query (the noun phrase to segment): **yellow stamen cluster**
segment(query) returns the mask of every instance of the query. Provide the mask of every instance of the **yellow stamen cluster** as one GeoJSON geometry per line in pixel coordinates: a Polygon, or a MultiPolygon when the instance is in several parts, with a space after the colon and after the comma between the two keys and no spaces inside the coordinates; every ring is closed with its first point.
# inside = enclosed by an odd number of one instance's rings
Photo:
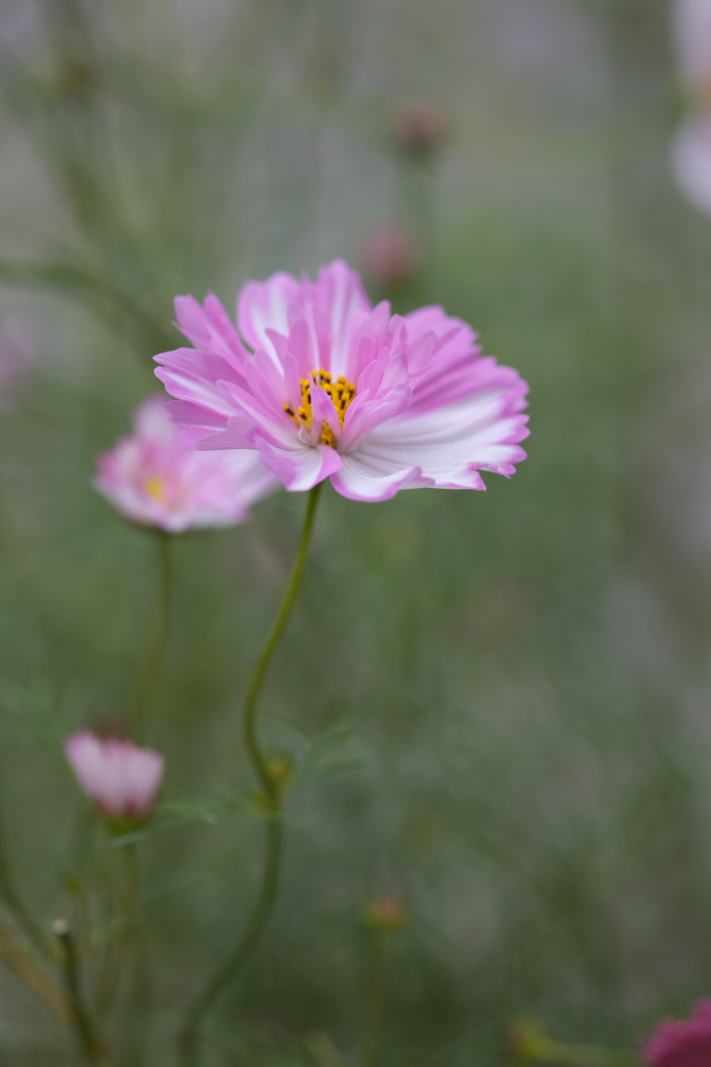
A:
{"type": "MultiPolygon", "coordinates": [[[[355,386],[340,375],[334,382],[330,373],[322,368],[311,372],[310,378],[301,378],[300,385],[301,403],[296,410],[290,403],[284,404],[284,410],[297,424],[310,431],[313,424],[313,411],[311,391],[312,383],[321,387],[331,399],[338,415],[340,425],[342,428],[346,412],[355,395],[355,386]]],[[[323,420],[318,442],[335,448],[336,441],[334,432],[328,421],[323,420]]]]}
{"type": "Polygon", "coordinates": [[[155,475],[146,478],[143,484],[146,493],[155,503],[161,503],[165,500],[166,494],[166,489],[162,478],[155,475]]]}

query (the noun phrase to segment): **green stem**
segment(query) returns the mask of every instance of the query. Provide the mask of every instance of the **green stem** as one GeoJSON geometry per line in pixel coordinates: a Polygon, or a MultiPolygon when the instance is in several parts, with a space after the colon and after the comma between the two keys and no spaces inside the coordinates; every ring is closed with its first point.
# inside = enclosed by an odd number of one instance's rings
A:
{"type": "Polygon", "coordinates": [[[174,339],[130,296],[92,267],[70,262],[0,260],[0,284],[11,286],[34,287],[63,290],[69,294],[88,300],[99,314],[108,319],[110,325],[115,327],[117,320],[129,319],[143,338],[162,347],[174,343],[174,339]]]}
{"type": "Polygon", "coordinates": [[[154,614],[146,644],[143,661],[139,672],[133,705],[134,723],[134,734],[139,735],[143,730],[147,716],[151,708],[160,676],[169,634],[172,594],[172,536],[162,531],[156,531],[158,550],[158,573],[154,614]]]}
{"type": "Polygon", "coordinates": [[[135,907],[137,892],[137,869],[135,844],[129,844],[122,848],[124,871],[123,886],[117,908],[118,912],[118,928],[111,938],[107,947],[102,970],[97,985],[95,1008],[98,1017],[102,1019],[109,1010],[117,992],[122,975],[126,972],[135,920],[135,907]]]}
{"type": "Polygon", "coordinates": [[[636,1057],[610,1050],[587,1046],[574,1046],[562,1043],[549,1039],[540,1051],[541,1062],[559,1067],[638,1067],[639,1061],[636,1057]]]}
{"type": "Polygon", "coordinates": [[[277,891],[283,842],[282,812],[282,785],[278,777],[272,775],[257,732],[257,712],[260,693],[272,658],[284,634],[301,585],[313,529],[321,487],[320,483],[309,492],[305,519],[298,548],[282,599],[264,645],[257,659],[247,690],[243,707],[243,737],[251,763],[264,791],[263,799],[267,810],[266,837],[263,872],[256,904],[240,941],[211,977],[189,1007],[180,1040],[183,1067],[197,1067],[200,1057],[199,1043],[201,1027],[205,1016],[226,987],[239,973],[259,942],[270,918],[277,891]]]}
{"type": "Polygon", "coordinates": [[[103,1061],[102,1043],[99,1039],[82,995],[78,959],[74,942],[69,926],[64,920],[56,920],[53,928],[60,945],[62,970],[69,1016],[76,1033],[77,1040],[81,1053],[89,1067],[98,1067],[103,1061]]]}
{"type": "Polygon", "coordinates": [[[17,892],[10,871],[8,859],[5,852],[3,840],[0,835],[0,898],[29,942],[38,954],[45,957],[48,955],[48,944],[42,932],[37,925],[17,892]]]}
{"type": "Polygon", "coordinates": [[[386,931],[377,931],[367,993],[365,1026],[360,1059],[361,1067],[376,1067],[382,1042],[387,1010],[391,944],[391,933],[386,931]]]}
{"type": "Polygon", "coordinates": [[[305,1040],[304,1045],[306,1050],[311,1056],[318,1067],[345,1067],[344,1062],[334,1045],[326,1035],[321,1033],[317,1033],[310,1036],[305,1040]]]}

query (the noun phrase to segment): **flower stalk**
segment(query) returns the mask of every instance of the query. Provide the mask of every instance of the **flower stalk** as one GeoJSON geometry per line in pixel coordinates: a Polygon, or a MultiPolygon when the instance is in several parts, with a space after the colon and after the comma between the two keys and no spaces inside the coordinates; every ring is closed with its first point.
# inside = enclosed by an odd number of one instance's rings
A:
{"type": "Polygon", "coordinates": [[[255,664],[243,704],[243,739],[252,765],[262,787],[262,798],[266,819],[266,836],[262,877],[254,909],[238,944],[209,979],[188,1010],[185,1025],[180,1036],[180,1047],[183,1067],[197,1067],[200,1059],[200,1031],[205,1017],[221,994],[240,972],[258,944],[271,916],[278,888],[283,842],[282,812],[284,795],[284,783],[282,773],[274,773],[259,737],[257,720],[260,694],[273,656],[284,634],[301,586],[313,530],[322,482],[309,491],[305,518],[297,551],[282,599],[264,644],[255,664]]]}
{"type": "Polygon", "coordinates": [[[161,530],[155,530],[154,534],[156,539],[158,566],[154,613],[145,648],[143,661],[139,673],[133,706],[134,714],[134,729],[137,737],[142,733],[148,715],[151,709],[159,681],[167,646],[170,624],[173,577],[173,555],[172,536],[161,530]]]}
{"type": "Polygon", "coordinates": [[[97,1034],[88,1009],[85,1003],[81,989],[79,961],[73,937],[68,923],[62,919],[54,921],[53,930],[58,941],[61,955],[61,967],[64,980],[66,999],[69,1016],[76,1034],[78,1046],[88,1067],[99,1067],[104,1062],[103,1045],[97,1034]]]}

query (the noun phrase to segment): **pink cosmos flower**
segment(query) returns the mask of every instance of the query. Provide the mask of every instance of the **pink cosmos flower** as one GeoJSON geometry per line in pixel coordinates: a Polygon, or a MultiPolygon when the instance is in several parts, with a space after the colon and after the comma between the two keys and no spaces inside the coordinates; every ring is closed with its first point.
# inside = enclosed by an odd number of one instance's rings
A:
{"type": "Polygon", "coordinates": [[[673,143],[672,162],[674,176],[681,191],[693,205],[706,214],[711,214],[711,0],[677,0],[673,9],[675,34],[682,76],[689,97],[689,113],[682,123],[673,143]]]}
{"type": "Polygon", "coordinates": [[[210,294],[202,305],[191,297],[176,298],[177,324],[192,345],[157,355],[157,374],[176,401],[170,405],[172,418],[182,426],[182,440],[201,449],[253,449],[290,491],[304,491],[329,478],[339,494],[357,501],[383,501],[405,488],[484,489],[482,470],[510,476],[525,454],[519,443],[526,437],[526,385],[516,371],[482,355],[472,328],[433,305],[402,316],[392,315],[388,302],[371,307],[357,274],[338,260],[320,270],[317,281],[279,273],[264,282],[250,282],[239,292],[236,329],[218,298],[210,294]]]}
{"type": "Polygon", "coordinates": [[[711,1059],[711,1000],[706,999],[697,1005],[691,1017],[686,1020],[665,1020],[655,1030],[644,1049],[644,1059],[650,1067],[707,1067],[711,1059]]]}
{"type": "Polygon", "coordinates": [[[65,755],[81,788],[106,815],[118,819],[139,820],[145,818],[153,809],[164,770],[164,759],[159,753],[147,748],[141,748],[128,741],[112,738],[100,738],[89,732],[79,732],[69,737],[64,746],[65,755]]]}
{"type": "Polygon", "coordinates": [[[243,521],[251,504],[279,484],[253,453],[204,454],[189,450],[176,443],[176,428],[171,422],[164,396],[155,396],[141,404],[134,415],[134,435],[120,440],[113,450],[100,456],[94,487],[103,495],[127,518],[140,524],[157,527],[171,533],[202,527],[220,527],[243,521]]]}

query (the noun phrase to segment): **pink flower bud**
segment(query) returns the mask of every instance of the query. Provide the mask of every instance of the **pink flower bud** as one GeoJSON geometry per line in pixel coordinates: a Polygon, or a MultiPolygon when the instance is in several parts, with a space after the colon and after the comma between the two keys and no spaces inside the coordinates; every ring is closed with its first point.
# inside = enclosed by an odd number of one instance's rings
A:
{"type": "Polygon", "coordinates": [[[396,143],[403,151],[415,156],[425,156],[431,154],[442,145],[449,132],[449,125],[444,114],[437,109],[435,105],[427,101],[412,100],[402,105],[395,114],[393,125],[393,136],[396,143]]]}
{"type": "Polygon", "coordinates": [[[396,285],[409,279],[417,270],[420,264],[420,252],[416,241],[407,230],[395,223],[369,233],[363,242],[362,257],[365,273],[381,285],[396,285]]]}
{"type": "Polygon", "coordinates": [[[64,746],[65,755],[81,788],[108,817],[119,820],[139,821],[147,817],[153,809],[164,770],[164,757],[151,749],[138,747],[131,742],[113,737],[101,738],[85,730],[70,736],[64,746]]]}
{"type": "Polygon", "coordinates": [[[393,931],[402,927],[407,919],[407,911],[402,901],[398,897],[390,896],[379,896],[374,898],[368,903],[366,911],[366,919],[371,927],[385,931],[393,931]]]}

